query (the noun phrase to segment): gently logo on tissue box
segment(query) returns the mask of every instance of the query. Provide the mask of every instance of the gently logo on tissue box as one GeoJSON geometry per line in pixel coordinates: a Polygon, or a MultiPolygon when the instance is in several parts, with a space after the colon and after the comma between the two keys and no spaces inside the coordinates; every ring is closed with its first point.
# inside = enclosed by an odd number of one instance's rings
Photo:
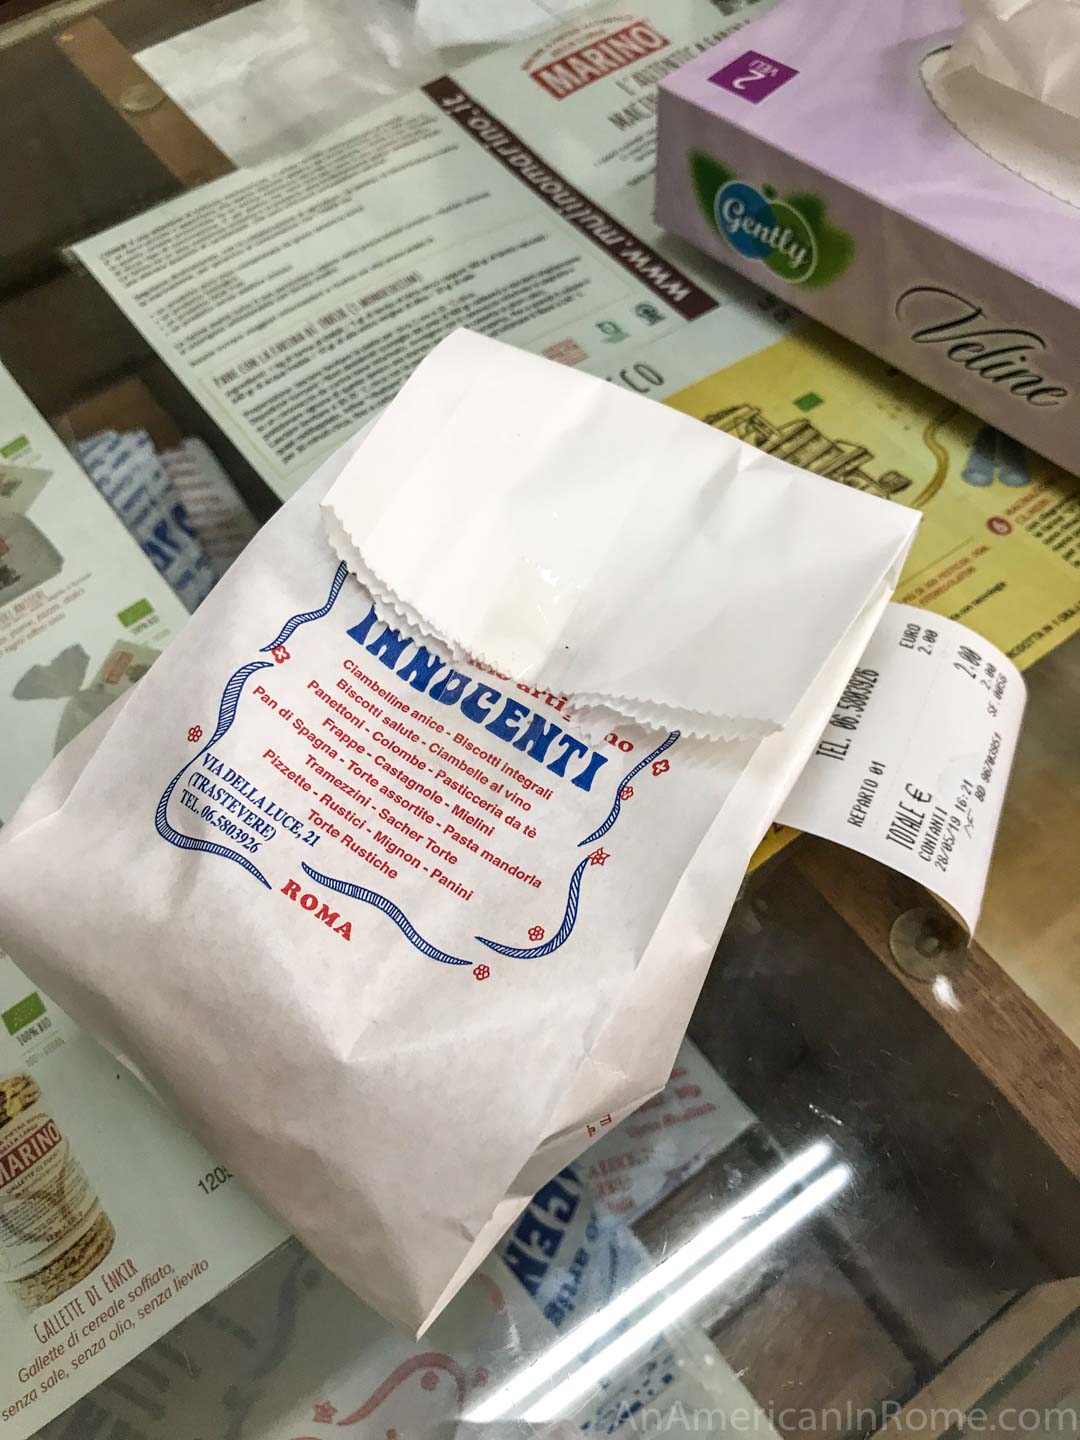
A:
{"type": "MultiPolygon", "coordinates": [[[[658,217],[666,227],[1056,462],[1080,471],[1080,354],[1075,343],[1080,304],[1080,119],[1061,110],[1029,72],[1006,85],[988,62],[971,61],[972,40],[951,51],[962,25],[957,0],[910,0],[895,8],[873,0],[842,0],[823,23],[815,0],[788,1],[666,78],[660,86],[658,217]]],[[[1013,24],[998,0],[973,0],[1002,32],[1013,24]]]]}

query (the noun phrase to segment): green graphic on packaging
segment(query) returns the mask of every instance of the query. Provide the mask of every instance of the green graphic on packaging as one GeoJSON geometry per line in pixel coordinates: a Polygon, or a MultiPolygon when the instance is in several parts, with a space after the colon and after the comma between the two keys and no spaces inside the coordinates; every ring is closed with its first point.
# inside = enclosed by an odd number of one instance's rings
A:
{"type": "Polygon", "coordinates": [[[130,605],[118,613],[117,618],[125,627],[129,627],[153,612],[153,608],[150,602],[144,598],[130,605]]]}
{"type": "Polygon", "coordinates": [[[803,412],[809,411],[824,403],[822,397],[812,391],[805,393],[794,400],[793,403],[796,408],[803,412]]]}
{"type": "Polygon", "coordinates": [[[825,203],[819,196],[802,192],[780,194],[768,184],[758,189],[742,180],[720,162],[700,151],[690,152],[691,179],[700,207],[727,244],[744,258],[759,261],[786,282],[817,288],[833,282],[845,271],[854,254],[854,241],[848,233],[827,221],[825,203]]]}
{"type": "Polygon", "coordinates": [[[7,442],[0,446],[0,457],[6,459],[10,459],[19,453],[28,446],[29,442],[25,435],[20,435],[7,442]]]}
{"type": "Polygon", "coordinates": [[[8,1034],[13,1036],[32,1022],[44,1015],[46,1007],[39,993],[33,992],[15,1005],[0,1013],[0,1018],[8,1034]]]}

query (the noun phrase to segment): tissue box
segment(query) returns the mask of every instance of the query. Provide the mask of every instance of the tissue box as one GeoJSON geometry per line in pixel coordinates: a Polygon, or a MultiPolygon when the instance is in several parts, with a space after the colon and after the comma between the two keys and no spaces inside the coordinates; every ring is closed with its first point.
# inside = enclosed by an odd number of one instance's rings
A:
{"type": "Polygon", "coordinates": [[[1080,471],[1080,346],[1080,209],[1080,122],[969,70],[937,80],[961,17],[956,0],[909,0],[894,6],[875,0],[837,0],[823,14],[818,0],[788,1],[669,76],[660,85],[658,217],[667,228],[1068,469],[1080,471]]]}

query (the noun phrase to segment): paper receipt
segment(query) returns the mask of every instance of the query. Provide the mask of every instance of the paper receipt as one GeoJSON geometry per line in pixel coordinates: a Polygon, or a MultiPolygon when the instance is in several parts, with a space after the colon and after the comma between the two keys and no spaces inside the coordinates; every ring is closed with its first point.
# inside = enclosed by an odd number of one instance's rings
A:
{"type": "Polygon", "coordinates": [[[997,827],[1025,703],[1025,686],[1015,666],[995,647],[960,623],[907,605],[890,604],[836,706],[815,751],[781,811],[781,822],[862,852],[921,883],[956,912],[971,932],[977,923],[997,827]]]}

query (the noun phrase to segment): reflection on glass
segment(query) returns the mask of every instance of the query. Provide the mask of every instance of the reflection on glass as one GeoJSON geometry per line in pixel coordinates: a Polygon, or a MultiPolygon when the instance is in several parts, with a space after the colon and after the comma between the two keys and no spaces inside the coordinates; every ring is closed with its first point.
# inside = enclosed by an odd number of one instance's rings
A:
{"type": "Polygon", "coordinates": [[[835,1195],[850,1180],[849,1166],[837,1162],[777,1209],[771,1208],[825,1166],[834,1153],[828,1142],[820,1141],[804,1149],[701,1230],[697,1235],[570,1333],[463,1418],[476,1424],[510,1416],[523,1401],[530,1401],[522,1417],[533,1424],[556,1417],[744,1265],[754,1259],[835,1195]],[[610,1342],[553,1387],[550,1383],[572,1362],[605,1337],[610,1342]],[[618,1326],[663,1292],[665,1296],[619,1335],[614,1334],[618,1326]],[[683,1284],[672,1290],[675,1281],[719,1250],[719,1254],[683,1284]],[[726,1242],[745,1229],[745,1233],[725,1246],[726,1242]]]}

